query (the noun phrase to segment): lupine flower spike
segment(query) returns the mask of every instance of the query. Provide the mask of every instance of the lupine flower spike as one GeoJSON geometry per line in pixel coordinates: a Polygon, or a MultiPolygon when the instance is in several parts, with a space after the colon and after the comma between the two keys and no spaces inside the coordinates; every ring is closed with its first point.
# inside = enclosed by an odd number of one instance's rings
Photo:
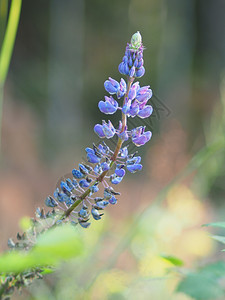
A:
{"type": "Polygon", "coordinates": [[[85,149],[88,163],[81,163],[78,167],[73,169],[71,178],[68,178],[61,182],[60,187],[55,190],[53,197],[49,196],[45,201],[46,205],[56,211],[61,211],[61,215],[57,223],[68,220],[74,224],[79,224],[85,228],[90,227],[90,221],[91,215],[94,220],[100,220],[106,207],[117,203],[119,192],[115,191],[114,186],[120,183],[123,179],[127,171],[133,173],[142,170],[141,157],[135,154],[128,154],[128,148],[122,144],[129,139],[132,142],[138,147],[142,146],[150,140],[152,135],[151,131],[146,131],[144,126],[129,129],[127,125],[127,118],[132,117],[147,118],[151,115],[153,110],[152,106],[148,104],[148,100],[152,97],[152,91],[149,86],[141,87],[138,81],[134,82],[136,78],[142,77],[145,72],[143,54],[144,49],[140,32],[136,32],[131,38],[131,42],[127,44],[124,57],[118,67],[119,71],[122,75],[126,75],[126,81],[122,78],[118,81],[110,77],[105,81],[104,86],[109,95],[105,96],[104,99],[99,101],[98,106],[101,112],[107,115],[111,115],[119,111],[121,118],[118,128],[114,127],[110,120],[107,121],[103,120],[101,124],[94,125],[94,132],[102,139],[110,139],[117,135],[117,144],[115,149],[111,150],[104,141],[98,145],[93,145],[85,149]],[[103,185],[103,194],[98,195],[100,185],[103,185]]]}

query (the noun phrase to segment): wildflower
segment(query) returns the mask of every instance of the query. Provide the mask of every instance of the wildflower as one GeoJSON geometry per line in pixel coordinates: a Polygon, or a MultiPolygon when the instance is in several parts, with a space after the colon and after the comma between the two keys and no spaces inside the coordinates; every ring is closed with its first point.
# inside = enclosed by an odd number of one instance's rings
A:
{"type": "MultiPolygon", "coordinates": [[[[110,120],[107,122],[103,120],[101,124],[95,124],[94,129],[95,133],[102,139],[111,139],[116,135],[118,139],[115,149],[111,150],[104,141],[98,145],[93,144],[92,146],[85,149],[88,163],[80,163],[77,168],[72,169],[72,179],[66,178],[60,183],[60,187],[55,190],[53,197],[49,196],[45,201],[46,205],[54,210],[55,207],[64,211],[63,216],[58,222],[62,222],[65,218],[69,216],[72,224],[79,224],[84,228],[89,228],[91,216],[95,220],[99,220],[102,218],[104,209],[109,205],[115,205],[118,201],[117,196],[121,194],[115,191],[112,185],[118,185],[123,179],[126,174],[126,170],[131,173],[142,170],[141,157],[135,155],[137,153],[129,154],[128,147],[123,145],[129,138],[138,147],[142,146],[150,140],[152,133],[149,131],[145,131],[145,126],[140,126],[129,130],[127,123],[127,118],[132,117],[147,118],[152,114],[153,108],[148,102],[152,95],[152,91],[149,86],[140,86],[139,82],[134,82],[134,79],[143,76],[145,72],[144,66],[143,53],[144,49],[140,32],[136,32],[132,37],[126,48],[125,54],[122,61],[119,66],[119,72],[128,76],[127,84],[123,78],[118,81],[110,77],[104,82],[104,86],[109,95],[104,97],[104,100],[99,101],[98,106],[101,112],[108,115],[114,114],[119,110],[122,114],[122,119],[116,129],[110,120]],[[101,184],[104,190],[102,194],[101,184]],[[125,99],[119,100],[123,97],[125,99]]],[[[45,214],[40,210],[39,215],[44,218],[45,214]]]]}

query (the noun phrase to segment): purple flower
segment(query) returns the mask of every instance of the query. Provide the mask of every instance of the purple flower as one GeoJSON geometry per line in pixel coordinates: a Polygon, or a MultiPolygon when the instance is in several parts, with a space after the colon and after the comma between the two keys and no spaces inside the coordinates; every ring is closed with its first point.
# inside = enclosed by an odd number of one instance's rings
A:
{"type": "Polygon", "coordinates": [[[123,177],[117,176],[114,174],[110,176],[110,180],[112,184],[118,184],[122,181],[123,177]]]}
{"type": "Polygon", "coordinates": [[[114,127],[112,123],[110,122],[112,121],[108,121],[108,125],[105,121],[103,121],[103,125],[97,124],[95,125],[94,130],[97,135],[101,138],[105,138],[106,137],[108,139],[113,137],[115,133],[116,132],[114,127]]]}
{"type": "Polygon", "coordinates": [[[111,96],[109,97],[105,96],[105,103],[104,101],[100,101],[98,105],[99,108],[102,113],[109,114],[113,114],[117,111],[118,105],[117,101],[111,96]]]}
{"type": "MultiPolygon", "coordinates": [[[[121,74],[128,75],[125,70],[127,64],[123,62],[122,61],[119,65],[118,69],[121,74]]],[[[128,67],[128,71],[129,73],[129,69],[128,67]]]]}
{"type": "Polygon", "coordinates": [[[114,195],[119,195],[120,193],[113,191],[115,190],[111,187],[108,187],[104,189],[104,197],[107,201],[108,200],[114,195]]]}
{"type": "Polygon", "coordinates": [[[126,163],[126,167],[129,172],[134,173],[137,171],[140,171],[142,169],[142,165],[140,164],[141,160],[141,156],[137,156],[137,157],[134,156],[132,157],[128,159],[127,159],[126,163]]]}
{"type": "Polygon", "coordinates": [[[141,57],[137,62],[137,68],[141,68],[143,66],[144,62],[144,61],[141,57]]]}
{"type": "Polygon", "coordinates": [[[141,126],[136,128],[131,131],[132,141],[135,145],[139,147],[140,146],[144,145],[145,143],[149,141],[152,135],[153,134],[149,131],[145,132],[144,133],[145,127],[141,126]]]}
{"type": "Polygon", "coordinates": [[[122,111],[125,115],[126,114],[129,112],[131,104],[131,100],[130,99],[123,105],[122,110],[122,111]]]}
{"type": "Polygon", "coordinates": [[[127,147],[123,147],[120,151],[119,153],[122,158],[126,158],[128,155],[128,151],[127,147]]]}
{"type": "Polygon", "coordinates": [[[74,179],[73,178],[72,183],[75,189],[76,188],[78,187],[78,183],[76,179],[74,179]]]}
{"type": "Polygon", "coordinates": [[[128,96],[130,100],[136,99],[135,98],[137,94],[137,90],[138,90],[140,89],[139,82],[135,82],[134,85],[133,83],[130,89],[129,94],[128,96]]]}
{"type": "Polygon", "coordinates": [[[83,208],[79,211],[79,215],[80,217],[85,219],[89,217],[88,211],[84,208],[83,208]]]}
{"type": "Polygon", "coordinates": [[[136,100],[134,100],[131,105],[129,110],[128,113],[131,117],[135,117],[139,112],[139,102],[136,100]]]}
{"type": "Polygon", "coordinates": [[[142,169],[142,165],[140,164],[132,164],[134,165],[129,165],[127,166],[127,170],[132,173],[136,173],[134,172],[139,171],[142,169]]]}
{"type": "Polygon", "coordinates": [[[137,82],[133,84],[132,85],[129,92],[128,97],[125,102],[122,108],[122,112],[128,116],[129,117],[133,117],[138,116],[141,118],[145,118],[149,117],[152,113],[153,109],[151,105],[146,105],[147,101],[152,97],[152,90],[147,86],[140,88],[139,82],[137,82]]]}
{"type": "Polygon", "coordinates": [[[143,76],[145,73],[145,69],[143,65],[139,70],[138,68],[136,72],[135,73],[135,77],[139,78],[143,76]]]}
{"type": "Polygon", "coordinates": [[[104,214],[100,214],[98,210],[94,208],[92,208],[91,212],[94,219],[96,220],[100,220],[102,215],[104,214]]]}
{"type": "Polygon", "coordinates": [[[145,86],[141,88],[140,88],[137,93],[136,99],[140,102],[142,103],[143,102],[147,102],[152,96],[152,90],[148,88],[151,86],[145,86]]]}
{"type": "Polygon", "coordinates": [[[99,191],[99,188],[97,184],[96,184],[91,187],[90,188],[91,194],[95,193],[99,191]]]}
{"type": "Polygon", "coordinates": [[[57,206],[58,205],[54,198],[53,198],[50,196],[46,198],[45,202],[46,206],[51,207],[52,208],[57,206]]]}
{"type": "Polygon", "coordinates": [[[152,106],[148,105],[147,105],[142,108],[144,109],[139,110],[138,115],[140,118],[147,118],[152,114],[153,110],[152,106]]]}
{"type": "Polygon", "coordinates": [[[128,164],[126,165],[130,165],[139,164],[141,161],[141,156],[137,156],[136,158],[135,156],[131,158],[128,158],[126,163],[128,164]]]}
{"type": "Polygon", "coordinates": [[[91,153],[87,153],[87,158],[88,162],[95,164],[95,163],[99,163],[101,159],[100,157],[96,156],[96,155],[91,153]]]}
{"type": "Polygon", "coordinates": [[[95,175],[99,175],[102,171],[101,167],[98,163],[94,168],[95,175]]]}
{"type": "Polygon", "coordinates": [[[60,185],[61,189],[65,195],[66,194],[68,196],[72,195],[71,194],[71,192],[73,188],[72,189],[66,184],[68,183],[66,183],[62,181],[61,181],[60,185]]]}
{"type": "Polygon", "coordinates": [[[81,171],[80,173],[80,170],[73,169],[72,172],[73,177],[77,179],[80,179],[84,177],[84,175],[81,171]]]}
{"type": "Polygon", "coordinates": [[[117,203],[117,199],[113,196],[109,199],[109,203],[113,205],[115,205],[117,203]]]}
{"type": "Polygon", "coordinates": [[[103,209],[110,203],[108,201],[102,200],[104,198],[100,198],[96,197],[95,200],[96,203],[95,206],[96,209],[103,209]]]}
{"type": "Polygon", "coordinates": [[[124,168],[118,167],[115,169],[115,172],[116,176],[120,177],[124,177],[125,176],[125,172],[124,168]]]}
{"type": "Polygon", "coordinates": [[[87,222],[88,221],[81,219],[83,218],[78,218],[78,221],[81,227],[82,226],[84,228],[88,228],[89,227],[91,223],[87,222]]]}
{"type": "Polygon", "coordinates": [[[116,132],[114,127],[112,123],[110,122],[112,121],[108,121],[108,125],[104,120],[103,123],[103,131],[105,135],[106,138],[108,139],[113,137],[115,133],[116,132]]]}
{"type": "Polygon", "coordinates": [[[103,129],[103,126],[99,124],[96,124],[94,128],[95,133],[101,138],[104,138],[105,136],[103,129]]]}
{"type": "Polygon", "coordinates": [[[98,149],[103,156],[105,156],[110,150],[108,146],[104,143],[103,145],[101,144],[98,145],[98,149]]]}
{"type": "Polygon", "coordinates": [[[119,87],[120,86],[118,82],[110,77],[109,76],[109,80],[106,80],[104,84],[105,90],[110,94],[116,94],[119,87]]]}
{"type": "Polygon", "coordinates": [[[129,67],[128,63],[124,63],[124,69],[125,75],[129,75],[130,70],[129,67]]]}
{"type": "MultiPolygon", "coordinates": [[[[132,64],[134,63],[131,63],[132,68],[131,66],[131,68],[129,72],[129,76],[132,77],[134,77],[135,73],[135,66],[132,66],[132,64]]],[[[132,61],[132,60],[131,59],[131,61],[132,61]]]]}
{"type": "Polygon", "coordinates": [[[58,188],[57,188],[54,193],[54,196],[59,202],[64,203],[62,202],[67,202],[69,198],[66,194],[62,193],[60,193],[58,188]]]}
{"type": "MultiPolygon", "coordinates": [[[[88,162],[92,163],[96,164],[94,163],[99,163],[101,159],[101,156],[97,156],[94,150],[90,148],[87,148],[85,149],[87,154],[87,158],[88,162]]],[[[76,178],[78,177],[73,176],[76,178]]]]}
{"type": "Polygon", "coordinates": [[[108,164],[105,162],[101,163],[102,172],[103,171],[108,171],[110,168],[109,164],[108,164]]]}
{"type": "Polygon", "coordinates": [[[122,78],[121,79],[118,90],[117,91],[117,98],[119,99],[125,95],[127,88],[125,80],[122,78]]]}
{"type": "Polygon", "coordinates": [[[85,188],[89,187],[90,184],[86,179],[82,179],[82,181],[81,179],[79,183],[80,187],[85,188]]]}
{"type": "Polygon", "coordinates": [[[118,137],[123,141],[127,141],[129,138],[127,130],[127,125],[121,134],[121,132],[118,133],[118,137]]]}
{"type": "MultiPolygon", "coordinates": [[[[89,171],[83,164],[79,164],[79,168],[82,174],[83,173],[85,175],[86,175],[90,172],[89,171]]],[[[69,179],[66,180],[66,181],[68,185],[69,185],[69,184],[71,180],[69,179]]],[[[72,185],[72,182],[71,183],[72,185]]]]}

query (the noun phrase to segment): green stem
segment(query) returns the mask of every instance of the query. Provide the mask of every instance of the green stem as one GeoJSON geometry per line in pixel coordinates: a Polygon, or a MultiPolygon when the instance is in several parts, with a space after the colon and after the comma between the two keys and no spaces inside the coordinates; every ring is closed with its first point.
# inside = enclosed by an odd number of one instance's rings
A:
{"type": "Polygon", "coordinates": [[[8,22],[6,31],[1,51],[0,58],[0,84],[4,84],[8,71],[11,58],[14,45],[17,31],[20,14],[22,2],[22,0],[12,0],[10,10],[8,22]]]}
{"type": "Polygon", "coordinates": [[[8,72],[9,66],[11,59],[17,31],[20,14],[21,10],[22,0],[12,0],[10,10],[8,22],[1,50],[0,57],[0,149],[1,147],[1,133],[2,117],[3,95],[3,91],[5,82],[8,72]]]}
{"type": "MultiPolygon", "coordinates": [[[[0,0],[0,45],[2,45],[2,44],[4,37],[5,30],[7,21],[8,5],[8,0],[0,0]]],[[[0,47],[1,49],[1,46],[0,47]]]]}
{"type": "MultiPolygon", "coordinates": [[[[104,178],[107,174],[109,170],[105,171],[103,171],[99,176],[84,193],[80,196],[79,195],[79,199],[74,202],[65,212],[62,216],[61,219],[64,219],[69,216],[74,209],[89,195],[91,191],[91,187],[92,187],[96,184],[103,181],[104,178]]],[[[113,154],[111,158],[110,169],[111,169],[115,162],[117,158],[119,152],[123,143],[123,141],[119,138],[115,149],[113,154]]],[[[128,96],[132,83],[134,80],[134,78],[128,77],[127,87],[127,91],[124,97],[123,105],[124,105],[128,98],[128,96]]],[[[125,113],[124,115],[122,111],[122,127],[120,132],[122,133],[126,128],[127,122],[127,118],[125,113]]]]}

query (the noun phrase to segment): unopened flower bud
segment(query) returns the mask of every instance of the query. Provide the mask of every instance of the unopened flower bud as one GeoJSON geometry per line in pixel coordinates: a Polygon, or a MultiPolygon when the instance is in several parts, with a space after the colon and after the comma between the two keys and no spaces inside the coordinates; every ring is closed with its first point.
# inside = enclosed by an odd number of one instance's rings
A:
{"type": "Polygon", "coordinates": [[[134,34],[133,35],[131,39],[131,46],[134,48],[139,48],[141,46],[142,42],[142,37],[139,31],[138,31],[134,34]]]}

